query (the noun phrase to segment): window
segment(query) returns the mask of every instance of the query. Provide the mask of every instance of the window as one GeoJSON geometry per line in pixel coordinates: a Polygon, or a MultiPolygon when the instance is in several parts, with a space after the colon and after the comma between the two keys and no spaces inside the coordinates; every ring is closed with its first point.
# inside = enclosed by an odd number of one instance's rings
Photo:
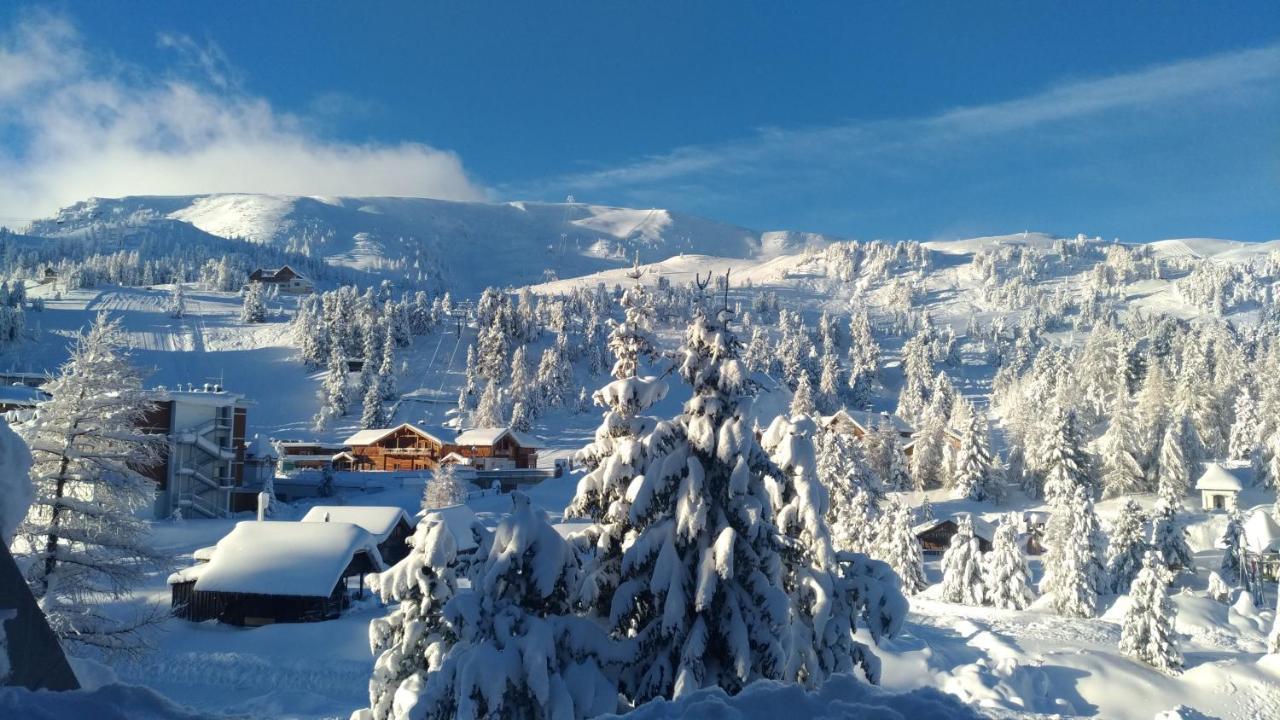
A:
{"type": "Polygon", "coordinates": [[[1225,509],[1225,496],[1221,495],[1213,495],[1212,498],[1212,503],[1213,509],[1217,510],[1221,510],[1225,509]]]}

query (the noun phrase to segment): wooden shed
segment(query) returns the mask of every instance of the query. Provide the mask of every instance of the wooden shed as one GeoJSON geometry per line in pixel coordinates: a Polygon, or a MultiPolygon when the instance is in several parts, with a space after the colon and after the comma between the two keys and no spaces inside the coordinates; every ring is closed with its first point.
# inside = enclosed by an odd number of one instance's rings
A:
{"type": "MultiPolygon", "coordinates": [[[[942,554],[949,548],[952,538],[957,532],[959,528],[958,522],[963,513],[952,517],[937,518],[915,526],[914,531],[924,553],[929,554],[942,554]]],[[[974,532],[982,552],[987,552],[992,549],[994,534],[993,526],[975,516],[970,516],[973,522],[974,532]]]]}
{"type": "Polygon", "coordinates": [[[258,626],[282,622],[311,622],[337,618],[349,604],[349,578],[358,577],[361,589],[365,573],[381,571],[385,567],[374,538],[360,526],[345,522],[312,523],[245,521],[239,524],[207,554],[209,560],[170,575],[171,603],[175,616],[193,621],[216,620],[233,625],[258,626]]]}

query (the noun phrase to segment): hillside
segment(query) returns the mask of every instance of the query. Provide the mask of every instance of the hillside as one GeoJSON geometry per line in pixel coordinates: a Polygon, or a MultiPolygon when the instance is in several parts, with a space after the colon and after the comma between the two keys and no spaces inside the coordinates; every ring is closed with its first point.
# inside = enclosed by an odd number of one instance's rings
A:
{"type": "Polygon", "coordinates": [[[49,238],[82,237],[103,229],[123,225],[156,233],[241,239],[326,260],[330,264],[433,287],[443,284],[456,292],[473,293],[487,286],[520,286],[552,277],[572,277],[630,264],[638,254],[642,261],[662,260],[686,252],[741,258],[770,257],[829,242],[827,236],[786,231],[763,233],[663,209],[634,209],[574,203],[466,203],[417,198],[373,197],[305,197],[235,194],[173,197],[92,198],[63,209],[53,217],[32,223],[27,234],[49,238]]]}

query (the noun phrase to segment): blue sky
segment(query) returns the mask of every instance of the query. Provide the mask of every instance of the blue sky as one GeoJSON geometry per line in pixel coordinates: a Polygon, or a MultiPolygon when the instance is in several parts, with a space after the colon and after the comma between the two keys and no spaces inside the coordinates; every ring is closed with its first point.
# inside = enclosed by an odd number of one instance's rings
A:
{"type": "Polygon", "coordinates": [[[562,199],[678,209],[759,229],[804,229],[860,238],[941,238],[1034,229],[1141,240],[1187,235],[1260,240],[1280,238],[1280,3],[1118,3],[1002,2],[980,3],[379,3],[156,3],[133,1],[0,6],[0,223],[37,215],[85,195],[229,191],[424,195],[461,199],[562,199]]]}

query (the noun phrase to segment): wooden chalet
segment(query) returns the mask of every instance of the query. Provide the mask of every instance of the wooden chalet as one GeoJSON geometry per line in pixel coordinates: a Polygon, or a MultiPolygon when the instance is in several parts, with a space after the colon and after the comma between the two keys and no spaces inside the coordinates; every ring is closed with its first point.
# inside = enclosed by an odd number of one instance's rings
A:
{"type": "Polygon", "coordinates": [[[409,553],[409,542],[414,530],[409,517],[402,508],[387,506],[332,506],[318,505],[312,507],[300,522],[332,522],[349,523],[362,528],[374,538],[384,563],[390,566],[402,559],[409,553]]]}
{"type": "Polygon", "coordinates": [[[314,289],[314,285],[311,280],[303,276],[289,266],[286,265],[280,268],[270,269],[256,269],[249,275],[249,282],[261,284],[265,286],[278,288],[281,292],[300,293],[311,293],[314,289]]]}
{"type": "Polygon", "coordinates": [[[257,626],[286,622],[313,622],[337,618],[350,604],[350,578],[358,577],[362,594],[364,574],[385,570],[375,539],[358,525],[342,522],[294,522],[244,521],[239,524],[212,549],[199,554],[209,559],[169,576],[173,615],[192,621],[214,620],[239,626],[257,626]]]}
{"type": "MultiPolygon", "coordinates": [[[[904,454],[909,457],[912,453],[917,431],[901,417],[895,414],[885,412],[859,411],[852,411],[841,409],[834,414],[823,418],[822,424],[824,428],[831,429],[860,438],[883,427],[888,426],[893,428],[902,444],[904,454]]],[[[949,428],[945,428],[945,440],[953,450],[958,450],[961,438],[959,434],[949,428]]]]}
{"type": "Polygon", "coordinates": [[[397,471],[436,470],[442,462],[453,462],[467,465],[477,470],[536,469],[540,442],[534,436],[507,428],[479,428],[466,430],[455,436],[445,430],[429,430],[406,423],[394,428],[362,430],[346,440],[353,462],[351,469],[369,471],[397,471]]]}
{"type": "Polygon", "coordinates": [[[347,448],[344,444],[327,443],[315,441],[286,441],[278,444],[282,454],[279,460],[281,470],[286,471],[298,469],[323,469],[327,467],[334,467],[339,470],[337,456],[345,452],[347,448]]]}
{"type": "MultiPolygon", "coordinates": [[[[925,554],[942,554],[950,547],[951,541],[959,530],[958,515],[954,517],[937,518],[915,526],[913,530],[925,554]]],[[[974,516],[971,516],[974,528],[974,536],[978,539],[981,552],[988,552],[992,549],[994,537],[994,529],[992,525],[974,516]]]]}

